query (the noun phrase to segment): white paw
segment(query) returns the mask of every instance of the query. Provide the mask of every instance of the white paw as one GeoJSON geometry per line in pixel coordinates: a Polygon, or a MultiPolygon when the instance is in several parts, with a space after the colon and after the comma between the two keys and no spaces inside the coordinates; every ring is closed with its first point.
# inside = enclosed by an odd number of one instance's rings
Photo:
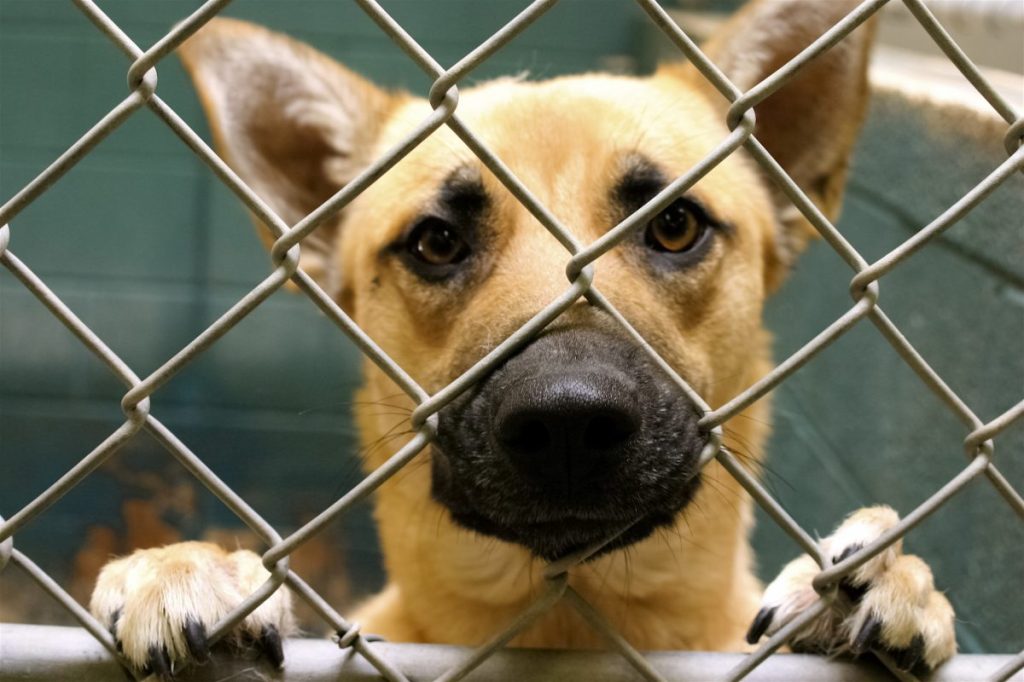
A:
{"type": "MultiPolygon", "coordinates": [[[[864,564],[844,579],[840,586],[853,604],[852,610],[838,606],[826,612],[794,636],[790,643],[793,649],[833,654],[850,653],[857,655],[869,650],[886,652],[901,669],[934,668],[956,653],[953,609],[943,594],[935,590],[930,569],[919,557],[902,554],[902,542],[897,542],[864,564]]],[[[748,641],[753,644],[764,634],[773,634],[794,616],[805,610],[818,599],[811,582],[820,569],[811,557],[804,555],[788,564],[764,592],[761,609],[748,632],[748,641]]],[[[852,555],[898,522],[899,516],[889,507],[880,506],[862,509],[850,515],[834,533],[820,542],[824,555],[836,563],[852,555]]]]}
{"type": "MultiPolygon", "coordinates": [[[[191,662],[204,662],[210,656],[206,633],[225,615],[263,584],[270,576],[255,553],[243,550],[228,553],[212,543],[184,542],[164,547],[137,551],[131,555],[111,562],[102,569],[90,602],[91,612],[110,629],[125,657],[139,671],[166,679],[191,662]]],[[[289,591],[279,588],[274,594],[249,615],[225,640],[231,645],[261,651],[276,668],[283,663],[281,640],[294,630],[289,591]]]]}

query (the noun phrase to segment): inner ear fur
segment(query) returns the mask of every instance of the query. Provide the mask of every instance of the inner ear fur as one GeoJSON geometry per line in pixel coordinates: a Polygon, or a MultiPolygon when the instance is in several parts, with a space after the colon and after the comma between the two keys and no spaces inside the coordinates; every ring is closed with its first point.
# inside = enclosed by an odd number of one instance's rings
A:
{"type": "MultiPolygon", "coordinates": [[[[179,48],[179,56],[195,85],[209,121],[218,154],[291,227],[342,188],[373,160],[369,157],[387,115],[401,96],[382,90],[304,43],[241,20],[214,18],[179,48]]],[[[334,249],[341,217],[328,221],[303,240],[300,266],[335,296],[338,288],[334,249]]],[[[258,232],[269,249],[275,239],[267,229],[258,225],[258,232]]]]}
{"type": "MultiPolygon", "coordinates": [[[[851,152],[864,119],[869,99],[868,64],[877,21],[874,17],[798,70],[787,83],[755,108],[756,122],[755,136],[816,205],[832,221],[840,212],[851,152]]],[[[746,91],[779,69],[859,5],[862,0],[754,0],[736,15],[701,49],[741,91],[746,91]]],[[[768,273],[770,289],[776,287],[791,264],[817,232],[770,178],[766,182],[774,198],[779,229],[768,273]]],[[[725,114],[729,102],[691,65],[685,66],[685,78],[698,85],[725,114]]]]}

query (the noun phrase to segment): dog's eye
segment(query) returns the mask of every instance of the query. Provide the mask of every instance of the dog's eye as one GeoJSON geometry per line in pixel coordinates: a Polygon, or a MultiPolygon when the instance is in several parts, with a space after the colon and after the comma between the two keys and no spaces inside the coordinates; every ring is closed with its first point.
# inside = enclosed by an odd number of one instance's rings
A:
{"type": "Polygon", "coordinates": [[[436,217],[428,217],[421,220],[410,233],[407,242],[408,249],[411,255],[423,263],[434,267],[458,264],[469,255],[469,247],[456,228],[448,222],[436,217]]]}
{"type": "Polygon", "coordinates": [[[684,199],[678,199],[669,206],[648,223],[645,236],[647,246],[657,251],[672,253],[682,253],[690,250],[697,245],[708,228],[708,220],[702,211],[691,202],[684,199]]]}

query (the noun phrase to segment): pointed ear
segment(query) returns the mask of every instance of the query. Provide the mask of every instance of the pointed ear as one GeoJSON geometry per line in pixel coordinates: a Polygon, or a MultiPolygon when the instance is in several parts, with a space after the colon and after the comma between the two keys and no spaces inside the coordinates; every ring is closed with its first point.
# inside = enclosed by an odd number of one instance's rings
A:
{"type": "MultiPolygon", "coordinates": [[[[867,69],[876,21],[871,19],[799,70],[784,86],[755,108],[757,124],[755,136],[829,219],[837,218],[840,209],[851,151],[864,118],[869,95],[867,69]]],[[[745,91],[772,74],[858,6],[862,0],[755,0],[730,20],[702,49],[739,89],[745,91]]],[[[778,256],[784,266],[790,263],[816,232],[771,181],[782,228],[778,256]]],[[[713,99],[725,106],[724,98],[715,90],[713,99]]],[[[691,65],[691,77],[702,78],[691,65]]]]}
{"type": "MultiPolygon", "coordinates": [[[[369,155],[388,112],[399,97],[383,91],[307,45],[249,23],[230,19],[213,19],[179,48],[180,57],[194,82],[207,115],[219,154],[252,189],[288,224],[292,226],[344,186],[372,161],[369,155]]],[[[334,246],[341,218],[326,223],[302,241],[301,266],[333,295],[337,289],[334,246]]],[[[260,226],[258,232],[268,247],[274,242],[270,233],[260,226]]]]}

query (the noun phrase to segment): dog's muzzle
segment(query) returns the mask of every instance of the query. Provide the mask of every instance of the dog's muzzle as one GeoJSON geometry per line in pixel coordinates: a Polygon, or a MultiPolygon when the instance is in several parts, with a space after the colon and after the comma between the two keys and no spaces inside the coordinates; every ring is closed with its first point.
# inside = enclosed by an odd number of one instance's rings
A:
{"type": "Polygon", "coordinates": [[[539,556],[551,560],[616,536],[601,549],[605,551],[637,542],[659,527],[672,523],[677,513],[691,500],[699,482],[695,463],[706,438],[697,427],[699,413],[682,392],[643,352],[619,332],[597,326],[568,326],[545,333],[441,412],[438,437],[432,454],[432,495],[449,509],[454,520],[467,528],[523,545],[539,556]]]}

